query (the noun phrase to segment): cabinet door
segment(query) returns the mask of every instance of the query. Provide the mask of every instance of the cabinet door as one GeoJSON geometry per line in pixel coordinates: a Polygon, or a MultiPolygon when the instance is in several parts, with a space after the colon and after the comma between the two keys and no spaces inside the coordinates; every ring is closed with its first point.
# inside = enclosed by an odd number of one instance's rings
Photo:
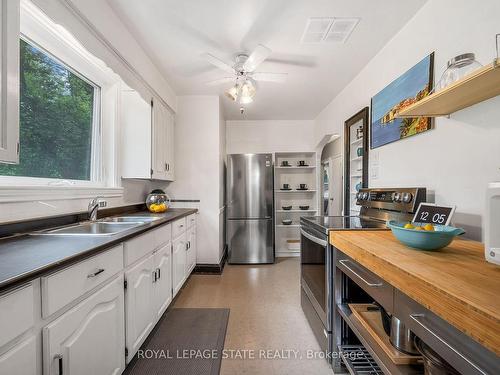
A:
{"type": "Polygon", "coordinates": [[[155,321],[159,319],[165,311],[172,299],[172,279],[171,242],[161,248],[155,253],[154,258],[156,274],[156,282],[154,283],[155,321]]]}
{"type": "Polygon", "coordinates": [[[167,174],[166,179],[170,181],[174,181],[175,177],[174,154],[174,150],[175,138],[174,140],[175,124],[174,115],[167,110],[166,111],[166,115],[167,125],[166,123],[167,134],[166,149],[165,147],[166,156],[167,174]]]}
{"type": "Polygon", "coordinates": [[[191,227],[187,232],[187,236],[186,269],[186,276],[187,278],[194,268],[196,264],[196,227],[191,227]]]}
{"type": "Polygon", "coordinates": [[[0,67],[0,162],[19,163],[18,145],[19,137],[19,37],[20,39],[19,25],[20,15],[19,0],[0,0],[0,56],[1,60],[0,67]]]}
{"type": "Polygon", "coordinates": [[[124,344],[125,340],[124,333],[124,308],[123,277],[120,276],[103,288],[58,318],[43,329],[43,346],[45,374],[86,375],[90,374],[111,375],[119,375],[124,369],[125,365],[124,344]]]}
{"type": "Polygon", "coordinates": [[[167,157],[167,124],[165,110],[160,101],[155,101],[153,104],[152,129],[153,129],[152,136],[152,178],[159,180],[167,180],[167,172],[168,166],[166,161],[167,157]]]}
{"type": "Polygon", "coordinates": [[[184,233],[175,240],[173,244],[173,268],[172,266],[173,274],[172,278],[173,282],[173,296],[175,296],[182,286],[185,279],[186,263],[186,234],[184,233]]]}
{"type": "Polygon", "coordinates": [[[37,361],[36,356],[36,341],[35,336],[32,336],[18,344],[0,356],[0,374],[17,375],[37,375],[36,365],[37,361]]]}
{"type": "Polygon", "coordinates": [[[127,282],[127,286],[125,298],[126,320],[126,345],[128,349],[128,354],[127,361],[133,357],[153,327],[153,294],[154,266],[153,259],[154,255],[151,255],[124,273],[127,282]]]}
{"type": "Polygon", "coordinates": [[[152,161],[152,115],[151,104],[145,101],[138,92],[131,90],[123,90],[121,96],[121,113],[120,120],[121,124],[122,146],[123,151],[121,155],[122,177],[127,178],[151,179],[152,161]]]}

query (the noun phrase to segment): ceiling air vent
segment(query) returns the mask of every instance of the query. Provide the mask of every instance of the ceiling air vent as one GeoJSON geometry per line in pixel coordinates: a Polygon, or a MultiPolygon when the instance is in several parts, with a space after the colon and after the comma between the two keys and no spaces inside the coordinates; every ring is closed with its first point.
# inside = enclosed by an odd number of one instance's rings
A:
{"type": "Polygon", "coordinates": [[[328,42],[329,43],[345,43],[360,20],[359,18],[345,18],[323,17],[312,17],[308,19],[304,33],[301,39],[302,44],[316,44],[328,42]]]}

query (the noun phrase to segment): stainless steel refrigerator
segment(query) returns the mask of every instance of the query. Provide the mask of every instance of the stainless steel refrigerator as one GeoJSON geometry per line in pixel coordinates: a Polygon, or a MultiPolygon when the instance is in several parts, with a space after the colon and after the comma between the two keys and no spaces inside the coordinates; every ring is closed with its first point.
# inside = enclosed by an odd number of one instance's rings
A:
{"type": "Polygon", "coordinates": [[[227,226],[228,262],[237,264],[274,263],[274,251],[273,192],[274,188],[272,154],[228,154],[227,159],[227,226]]]}

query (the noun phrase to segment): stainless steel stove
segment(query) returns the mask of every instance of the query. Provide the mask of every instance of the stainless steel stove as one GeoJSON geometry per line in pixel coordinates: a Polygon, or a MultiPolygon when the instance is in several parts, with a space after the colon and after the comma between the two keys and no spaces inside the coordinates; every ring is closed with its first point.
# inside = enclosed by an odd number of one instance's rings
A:
{"type": "Polygon", "coordinates": [[[426,188],[363,188],[356,195],[356,204],[361,207],[359,216],[325,216],[301,217],[300,221],[301,229],[301,305],[311,327],[322,349],[328,353],[335,351],[334,344],[334,316],[333,311],[335,270],[334,263],[335,253],[328,241],[329,231],[348,230],[388,230],[385,224],[387,220],[409,221],[421,202],[426,200],[426,188]]]}

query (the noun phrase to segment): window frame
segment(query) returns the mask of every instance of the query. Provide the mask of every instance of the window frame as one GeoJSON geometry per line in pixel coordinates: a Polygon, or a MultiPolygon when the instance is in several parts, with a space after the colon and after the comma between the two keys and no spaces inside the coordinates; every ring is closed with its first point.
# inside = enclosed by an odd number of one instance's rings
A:
{"type": "MultiPolygon", "coordinates": [[[[116,161],[118,148],[117,135],[117,109],[119,97],[120,77],[109,68],[100,60],[86,50],[65,28],[56,24],[37,7],[29,1],[22,0],[20,7],[20,38],[35,46],[82,79],[98,88],[94,93],[94,106],[97,110],[93,120],[90,180],[72,180],[18,176],[0,176],[0,201],[9,201],[9,197],[15,187],[28,194],[40,195],[48,199],[53,195],[55,199],[61,199],[61,191],[74,191],[74,197],[93,196],[98,195],[110,197],[123,195],[123,190],[120,186],[116,161]]],[[[72,197],[71,193],[65,192],[64,196],[72,197]]]]}

